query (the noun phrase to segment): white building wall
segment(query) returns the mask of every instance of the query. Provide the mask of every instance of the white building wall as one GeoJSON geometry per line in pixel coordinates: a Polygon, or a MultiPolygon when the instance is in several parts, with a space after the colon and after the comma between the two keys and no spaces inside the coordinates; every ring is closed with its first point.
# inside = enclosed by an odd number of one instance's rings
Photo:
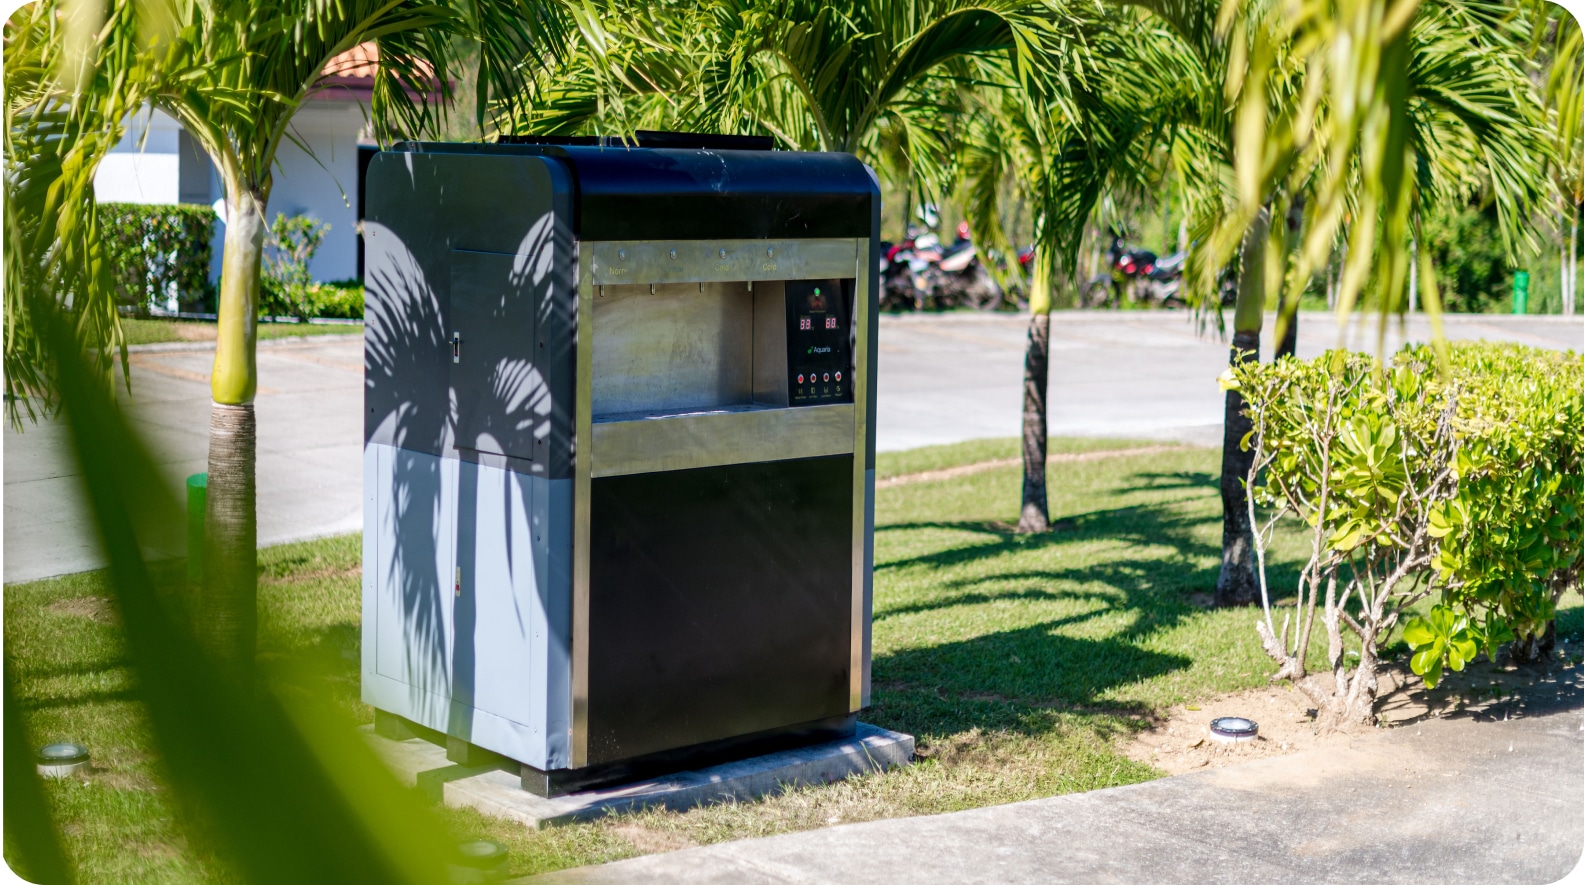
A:
{"type": "Polygon", "coordinates": [[[152,109],[135,115],[127,121],[127,134],[103,159],[95,176],[95,196],[98,202],[120,202],[150,204],[176,203],[179,199],[179,168],[178,145],[180,125],[175,119],[160,111],[152,109]]]}
{"type": "MultiPolygon", "coordinates": [[[[356,207],[357,203],[358,133],[365,123],[361,104],[349,101],[310,101],[294,115],[292,131],[311,153],[288,140],[278,149],[273,188],[267,208],[269,222],[279,213],[307,215],[331,225],[309,268],[315,280],[326,281],[355,278],[357,269],[356,207]]],[[[95,195],[100,202],[174,204],[181,201],[180,148],[181,124],[161,111],[153,110],[129,118],[127,135],[102,161],[95,178],[95,195]]],[[[217,281],[222,264],[224,227],[216,224],[211,278],[217,281]]],[[[206,204],[223,198],[225,189],[212,169],[206,204]]]]}
{"type": "Polygon", "coordinates": [[[96,200],[101,203],[169,204],[178,202],[179,163],[176,153],[166,154],[114,152],[103,157],[96,173],[94,187],[96,200]]]}
{"type": "Polygon", "coordinates": [[[294,135],[312,151],[311,155],[289,140],[279,148],[274,183],[267,210],[271,223],[277,214],[306,215],[331,225],[309,267],[314,279],[322,282],[356,277],[356,223],[358,155],[357,135],[364,122],[361,107],[355,102],[311,101],[297,111],[292,124],[294,135]]]}

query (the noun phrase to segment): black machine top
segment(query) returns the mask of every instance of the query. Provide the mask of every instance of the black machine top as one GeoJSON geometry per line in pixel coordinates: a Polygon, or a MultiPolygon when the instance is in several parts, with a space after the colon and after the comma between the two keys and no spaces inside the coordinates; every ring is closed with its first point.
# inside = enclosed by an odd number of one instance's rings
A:
{"type": "Polygon", "coordinates": [[[408,142],[395,146],[397,151],[552,157],[569,166],[574,183],[574,234],[585,240],[820,238],[870,237],[879,194],[874,174],[852,154],[769,150],[769,139],[759,137],[640,132],[626,144],[614,137],[512,137],[496,144],[408,142]]]}
{"type": "Polygon", "coordinates": [[[751,150],[770,151],[774,149],[774,138],[767,136],[637,130],[630,136],[605,136],[583,135],[566,136],[546,135],[504,135],[497,138],[496,143],[506,145],[583,146],[627,148],[657,148],[719,150],[751,150]]]}

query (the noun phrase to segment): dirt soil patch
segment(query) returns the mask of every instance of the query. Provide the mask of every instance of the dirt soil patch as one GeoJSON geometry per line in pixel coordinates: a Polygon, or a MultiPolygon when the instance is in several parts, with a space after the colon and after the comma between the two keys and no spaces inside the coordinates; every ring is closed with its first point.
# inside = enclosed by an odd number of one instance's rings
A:
{"type": "Polygon", "coordinates": [[[1323,730],[1316,723],[1312,704],[1304,693],[1283,683],[1220,696],[1202,703],[1177,705],[1122,747],[1125,755],[1174,775],[1205,768],[1216,768],[1267,757],[1288,754],[1335,743],[1350,744],[1353,737],[1383,728],[1402,727],[1437,718],[1467,718],[1479,721],[1501,720],[1526,714],[1530,706],[1541,703],[1578,664],[1574,662],[1577,649],[1560,645],[1555,660],[1547,664],[1518,666],[1480,660],[1459,673],[1448,671],[1435,689],[1427,689],[1421,679],[1399,664],[1387,664],[1379,675],[1378,726],[1323,730]],[[1253,741],[1226,744],[1210,736],[1210,721],[1225,715],[1248,718],[1259,724],[1259,736],[1253,741]]]}
{"type": "Polygon", "coordinates": [[[1219,767],[1266,757],[1302,751],[1340,739],[1345,742],[1348,736],[1336,733],[1321,734],[1310,711],[1311,705],[1303,693],[1280,684],[1221,696],[1203,703],[1172,706],[1154,726],[1141,732],[1123,748],[1127,756],[1175,775],[1207,767],[1219,767]],[[1235,715],[1253,720],[1259,727],[1259,736],[1250,742],[1224,743],[1212,738],[1209,728],[1212,719],[1235,715]]]}
{"type": "Polygon", "coordinates": [[[53,613],[88,619],[98,623],[111,624],[116,622],[117,614],[114,603],[109,598],[100,596],[84,596],[57,601],[46,606],[46,610],[53,613]]]}

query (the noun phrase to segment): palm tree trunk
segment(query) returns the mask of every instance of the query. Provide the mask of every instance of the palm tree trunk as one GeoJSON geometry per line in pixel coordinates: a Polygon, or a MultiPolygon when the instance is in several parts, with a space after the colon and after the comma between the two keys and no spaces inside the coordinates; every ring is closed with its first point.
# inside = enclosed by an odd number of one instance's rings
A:
{"type": "Polygon", "coordinates": [[[1416,239],[1410,239],[1409,283],[1408,287],[1409,313],[1418,313],[1418,264],[1417,243],[1416,239]]]}
{"type": "Polygon", "coordinates": [[[1048,531],[1050,527],[1045,470],[1047,459],[1049,336],[1052,276],[1043,261],[1037,261],[1030,290],[1030,322],[1025,364],[1022,440],[1023,477],[1021,514],[1016,529],[1017,533],[1036,533],[1048,531]]]}
{"type": "MultiPolygon", "coordinates": [[[[1284,327],[1281,339],[1277,342],[1273,360],[1278,360],[1286,356],[1295,356],[1299,321],[1297,306],[1291,306],[1291,314],[1284,327]]],[[[1258,338],[1258,332],[1256,332],[1254,342],[1255,357],[1257,360],[1258,338]]],[[[1299,298],[1299,294],[1293,294],[1293,298],[1299,298]]],[[[1284,313],[1288,308],[1284,306],[1284,313]]]]}
{"type": "Polygon", "coordinates": [[[1579,206],[1575,202],[1572,214],[1569,253],[1565,264],[1566,282],[1566,296],[1563,307],[1564,314],[1571,316],[1576,312],[1576,298],[1579,213],[1579,206]]]}
{"type": "MultiPolygon", "coordinates": [[[[1242,449],[1242,440],[1252,429],[1252,422],[1244,414],[1244,400],[1236,390],[1229,390],[1225,402],[1222,470],[1220,485],[1223,508],[1223,560],[1215,590],[1214,602],[1218,606],[1247,605],[1255,603],[1259,597],[1254,565],[1252,529],[1249,518],[1247,492],[1244,485],[1254,453],[1242,449]]],[[[1265,263],[1269,212],[1262,211],[1246,234],[1242,247],[1230,362],[1235,365],[1258,358],[1265,298],[1265,263]]]]}
{"type": "Polygon", "coordinates": [[[208,461],[208,487],[205,519],[204,578],[197,612],[201,638],[209,655],[227,676],[244,685],[251,677],[256,637],[256,419],[253,402],[257,386],[256,321],[264,230],[264,201],[250,192],[235,190],[229,193],[220,295],[217,348],[211,382],[213,396],[208,461]]]}

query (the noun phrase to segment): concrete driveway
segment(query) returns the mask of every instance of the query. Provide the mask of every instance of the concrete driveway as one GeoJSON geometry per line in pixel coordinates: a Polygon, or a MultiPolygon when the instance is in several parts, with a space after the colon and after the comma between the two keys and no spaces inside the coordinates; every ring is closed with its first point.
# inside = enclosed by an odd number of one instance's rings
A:
{"type": "MultiPolygon", "coordinates": [[[[1177,312],[1072,311],[1052,314],[1048,405],[1050,434],[1173,439],[1219,446],[1224,398],[1214,379],[1226,368],[1229,344],[1212,329],[1199,332],[1189,314],[1177,312]]],[[[881,317],[877,446],[885,451],[978,438],[1018,436],[1021,432],[1022,365],[1028,319],[1026,315],[948,314],[881,317]]],[[[1546,348],[1584,351],[1584,318],[1480,316],[1447,317],[1448,338],[1510,340],[1546,348]]],[[[1304,314],[1299,318],[1299,356],[1314,356],[1343,342],[1330,314],[1304,314]]],[[[1375,351],[1377,319],[1356,316],[1345,341],[1352,348],[1375,351]]],[[[1418,316],[1407,322],[1406,335],[1393,327],[1386,343],[1394,351],[1404,339],[1423,342],[1431,337],[1427,321],[1418,316]]],[[[1261,354],[1269,359],[1273,321],[1267,320],[1261,354]]]]}
{"type": "MultiPolygon", "coordinates": [[[[265,342],[259,346],[258,447],[258,536],[262,544],[361,530],[362,338],[358,336],[318,337],[300,342],[265,342]]],[[[76,466],[64,426],[49,422],[18,433],[7,425],[4,434],[4,582],[9,583],[97,568],[103,564],[82,495],[76,466]]],[[[151,449],[170,488],[179,490],[187,475],[206,471],[212,349],[140,349],[131,355],[132,396],[121,395],[131,424],[151,449]]],[[[182,549],[164,550],[157,541],[155,551],[181,555],[182,549]]]]}
{"type": "MultiPolygon", "coordinates": [[[[1053,315],[1050,402],[1051,434],[1176,439],[1218,445],[1223,398],[1214,380],[1225,366],[1227,347],[1215,334],[1198,334],[1187,314],[1159,312],[1070,312],[1053,315]]],[[[336,336],[293,342],[265,342],[259,347],[259,539],[263,545],[355,530],[361,527],[361,465],[362,339],[336,336]]],[[[878,446],[884,450],[1019,434],[1026,316],[954,314],[880,318],[878,446]]],[[[20,433],[4,430],[4,581],[8,583],[91,569],[102,565],[82,504],[75,467],[61,427],[45,424],[20,433]]],[[[132,357],[133,394],[126,404],[132,422],[158,454],[162,470],[173,489],[189,474],[205,470],[212,350],[162,347],[139,349],[132,357]]],[[[1448,318],[1448,336],[1455,338],[1501,338],[1547,347],[1584,350],[1584,322],[1550,318],[1473,316],[1448,318]]],[[[1337,343],[1335,327],[1326,315],[1302,318],[1299,351],[1308,356],[1337,343]]],[[[1355,346],[1374,348],[1372,325],[1352,335],[1355,346]]],[[[1408,323],[1408,337],[1423,341],[1429,331],[1421,319],[1408,323]]]]}

